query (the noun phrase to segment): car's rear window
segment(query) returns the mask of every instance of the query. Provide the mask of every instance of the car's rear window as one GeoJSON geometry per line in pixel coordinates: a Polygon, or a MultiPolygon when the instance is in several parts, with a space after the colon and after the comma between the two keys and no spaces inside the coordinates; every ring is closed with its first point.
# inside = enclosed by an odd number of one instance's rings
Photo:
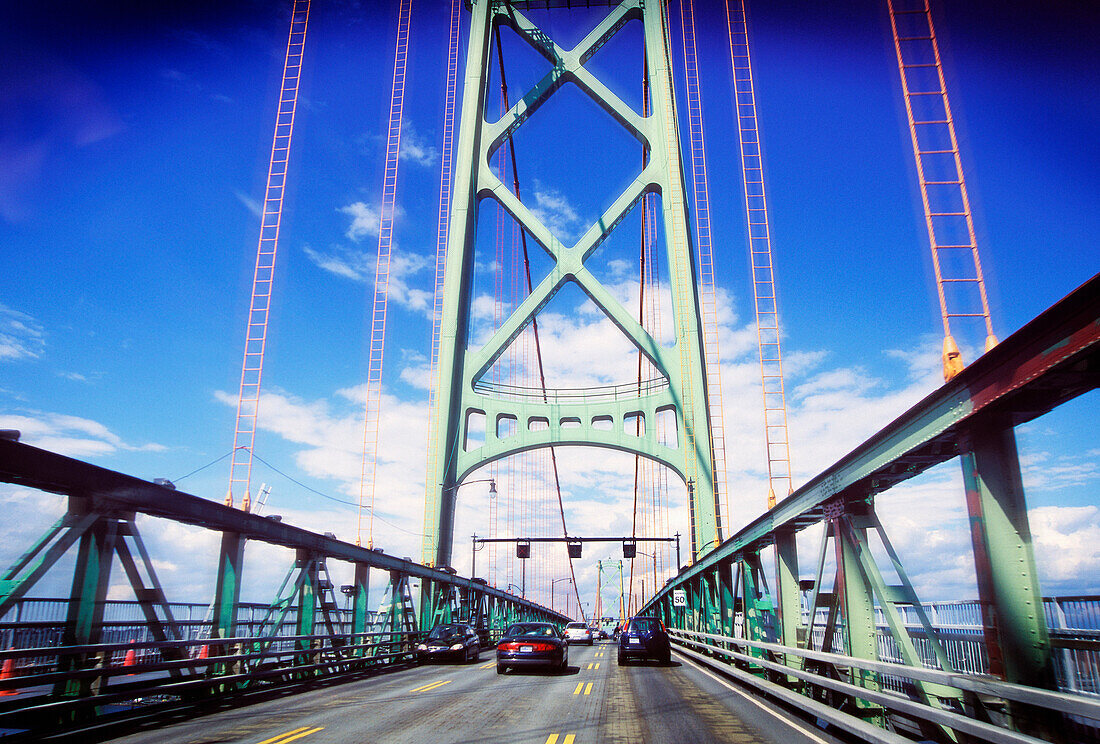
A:
{"type": "Polygon", "coordinates": [[[584,629],[587,627],[582,623],[576,622],[566,624],[566,628],[573,629],[584,629]]]}
{"type": "Polygon", "coordinates": [[[554,636],[555,632],[552,626],[540,624],[516,624],[508,628],[506,632],[506,636],[554,636]]]}
{"type": "Polygon", "coordinates": [[[628,628],[629,632],[652,633],[660,630],[660,622],[651,618],[638,618],[630,621],[628,628]]]}

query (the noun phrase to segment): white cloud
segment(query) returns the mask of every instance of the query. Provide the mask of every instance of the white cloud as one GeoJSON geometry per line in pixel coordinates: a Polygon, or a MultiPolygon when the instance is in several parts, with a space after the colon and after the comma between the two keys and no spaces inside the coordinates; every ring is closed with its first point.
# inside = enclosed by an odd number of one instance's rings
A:
{"type": "Polygon", "coordinates": [[[1100,509],[1095,505],[1077,507],[1052,506],[1035,508],[1029,511],[1030,523],[1035,546],[1038,566],[1045,592],[1054,589],[1089,595],[1100,592],[1100,509]]]}
{"type": "Polygon", "coordinates": [[[0,362],[39,358],[45,347],[45,333],[42,325],[31,316],[0,305],[0,362]]]}
{"type": "Polygon", "coordinates": [[[400,159],[408,161],[421,166],[428,167],[438,164],[440,157],[439,150],[424,137],[418,133],[409,120],[405,119],[402,127],[400,151],[400,159]]]}
{"type": "Polygon", "coordinates": [[[569,242],[576,239],[582,230],[587,227],[565,195],[554,189],[545,187],[536,181],[534,191],[534,205],[529,208],[532,214],[548,229],[557,237],[564,242],[569,242]]]}
{"type": "Polygon", "coordinates": [[[163,452],[167,449],[162,445],[151,443],[140,445],[129,444],[103,424],[87,419],[70,415],[41,412],[30,412],[26,414],[0,414],[0,428],[20,430],[22,442],[72,457],[83,457],[113,454],[119,450],[132,451],[163,452]]]}
{"type": "Polygon", "coordinates": [[[248,211],[258,218],[262,216],[262,203],[241,191],[235,190],[233,194],[248,211]]]}
{"type": "MultiPolygon", "coordinates": [[[[429,258],[419,254],[394,251],[390,257],[387,291],[389,301],[413,311],[430,315],[434,308],[434,292],[411,286],[411,278],[429,266],[429,258]]],[[[324,252],[307,246],[303,248],[305,255],[318,267],[332,274],[361,283],[373,283],[376,273],[377,256],[374,252],[334,245],[324,252]]]]}
{"type": "Polygon", "coordinates": [[[346,237],[356,242],[360,241],[367,236],[377,238],[379,234],[381,213],[379,209],[360,201],[337,209],[342,213],[350,216],[352,220],[346,232],[346,237]]]}

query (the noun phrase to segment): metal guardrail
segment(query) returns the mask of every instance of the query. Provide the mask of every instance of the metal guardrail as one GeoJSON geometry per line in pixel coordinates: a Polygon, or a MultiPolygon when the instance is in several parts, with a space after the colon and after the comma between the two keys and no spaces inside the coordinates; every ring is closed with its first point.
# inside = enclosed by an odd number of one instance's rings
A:
{"type": "MultiPolygon", "coordinates": [[[[876,662],[840,654],[810,651],[805,649],[727,636],[674,629],[668,629],[672,638],[695,658],[710,663],[720,659],[745,669],[764,670],[768,675],[746,674],[737,675],[739,679],[767,694],[805,685],[862,699],[906,718],[915,726],[930,723],[938,724],[981,741],[1028,744],[1046,741],[975,717],[968,698],[982,696],[988,710],[989,698],[997,698],[1005,704],[1016,703],[1057,711],[1079,719],[1100,723],[1100,700],[1002,682],[991,677],[947,672],[885,661],[876,662]],[[829,675],[828,670],[838,668],[865,670],[879,677],[900,680],[899,689],[878,691],[855,685],[829,675]],[[931,693],[925,702],[913,693],[914,687],[922,682],[931,693]]],[[[890,737],[883,739],[884,730],[865,731],[866,722],[861,718],[838,711],[827,720],[849,732],[870,740],[893,741],[890,737]]],[[[789,694],[780,696],[787,703],[819,716],[818,697],[789,694]]]]}
{"type": "Polygon", "coordinates": [[[324,676],[364,672],[415,661],[416,645],[423,633],[376,632],[355,634],[224,638],[215,640],[159,641],[0,650],[0,729],[41,732],[59,726],[70,728],[88,719],[100,725],[142,709],[149,711],[198,702],[215,694],[221,699],[235,693],[251,693],[270,687],[300,683],[324,676]]]}

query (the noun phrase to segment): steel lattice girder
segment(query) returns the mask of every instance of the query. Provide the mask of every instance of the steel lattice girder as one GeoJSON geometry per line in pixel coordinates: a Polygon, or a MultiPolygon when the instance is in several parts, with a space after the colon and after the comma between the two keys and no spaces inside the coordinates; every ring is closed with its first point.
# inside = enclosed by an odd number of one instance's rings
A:
{"type": "Polygon", "coordinates": [[[426,509],[424,559],[448,566],[451,557],[456,487],[473,469],[509,455],[551,445],[603,446],[645,456],[670,467],[695,488],[689,504],[693,516],[692,554],[711,548],[720,540],[709,416],[697,294],[665,29],[660,0],[625,0],[573,49],[562,49],[510,2],[482,0],[471,3],[472,16],[448,240],[436,405],[433,451],[441,453],[428,478],[439,490],[426,509]],[[650,161],[574,246],[564,246],[488,167],[491,155],[565,83],[573,83],[649,149],[650,161]],[[532,390],[530,397],[490,395],[476,388],[483,375],[560,289],[575,282],[662,374],[668,386],[640,394],[636,391],[575,402],[532,390]],[[631,210],[649,192],[661,193],[677,335],[673,348],[662,347],[589,270],[584,263],[631,210]],[[479,202],[493,198],[554,260],[553,267],[480,349],[466,349],[479,202]],[[552,64],[552,69],[495,123],[486,122],[485,109],[491,39],[498,24],[506,24],[552,64]],[[585,68],[585,62],[625,24],[642,20],[654,114],[642,118],[585,68]],[[678,434],[675,447],[660,444],[655,433],[658,414],[667,410],[676,413],[678,434]],[[467,452],[466,422],[474,413],[485,416],[485,441],[467,452]],[[626,434],[623,418],[633,413],[647,417],[644,436],[626,434]],[[497,427],[501,420],[517,421],[515,434],[502,438],[497,427]],[[610,421],[610,430],[596,427],[610,421]]]}
{"type": "Polygon", "coordinates": [[[957,442],[961,434],[991,420],[1019,426],[1100,385],[1100,275],[1096,276],[978,359],[964,370],[829,468],[813,478],[769,512],[764,513],[661,590],[666,593],[687,578],[748,549],[756,549],[772,544],[779,529],[801,530],[824,519],[824,505],[832,500],[861,501],[958,454],[957,442]]]}

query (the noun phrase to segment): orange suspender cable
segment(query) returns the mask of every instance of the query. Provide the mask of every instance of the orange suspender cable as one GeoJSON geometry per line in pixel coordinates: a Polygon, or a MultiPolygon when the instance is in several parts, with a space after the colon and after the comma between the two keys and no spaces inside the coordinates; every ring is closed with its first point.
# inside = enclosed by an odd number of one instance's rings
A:
{"type": "Polygon", "coordinates": [[[289,155],[294,123],[309,12],[309,0],[294,0],[279,102],[265,191],[243,359],[228,490],[225,499],[226,506],[233,506],[235,493],[241,496],[241,508],[247,512],[250,508],[250,483],[263,363],[289,155]]]}

